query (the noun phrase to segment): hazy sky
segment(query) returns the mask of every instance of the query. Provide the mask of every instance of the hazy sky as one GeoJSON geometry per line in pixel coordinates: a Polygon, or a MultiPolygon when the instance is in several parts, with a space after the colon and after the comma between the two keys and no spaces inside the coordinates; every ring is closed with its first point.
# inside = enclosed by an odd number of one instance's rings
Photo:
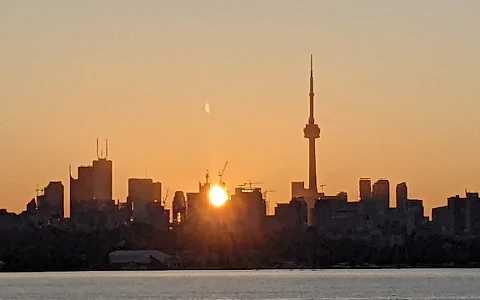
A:
{"type": "Polygon", "coordinates": [[[128,177],[144,177],[148,165],[148,175],[170,187],[170,197],[175,190],[195,191],[208,168],[214,177],[228,159],[229,163],[224,178],[230,189],[248,180],[265,182],[261,187],[277,190],[268,197],[273,201],[287,202],[290,195],[290,181],[307,180],[307,144],[302,131],[308,117],[309,54],[314,54],[316,106],[316,119],[322,130],[317,146],[319,182],[327,184],[325,191],[330,194],[346,190],[351,200],[357,198],[358,177],[387,177],[391,183],[391,204],[394,200],[394,185],[402,181],[408,182],[410,197],[424,199],[428,215],[432,206],[444,205],[448,196],[470,189],[480,189],[480,54],[480,1],[279,1],[196,1],[0,1],[0,206],[19,213],[35,194],[35,188],[45,186],[49,180],[64,180],[68,197],[68,165],[89,164],[95,157],[95,138],[109,138],[110,157],[114,162],[114,198],[125,200],[128,177]],[[210,103],[211,114],[205,112],[204,103],[210,103]]]}

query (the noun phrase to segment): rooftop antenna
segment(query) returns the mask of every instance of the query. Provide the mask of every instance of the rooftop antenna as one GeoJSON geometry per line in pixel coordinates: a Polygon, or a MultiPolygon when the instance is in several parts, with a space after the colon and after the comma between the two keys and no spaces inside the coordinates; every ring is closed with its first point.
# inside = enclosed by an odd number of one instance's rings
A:
{"type": "Polygon", "coordinates": [[[145,178],[148,178],[148,167],[146,164],[145,169],[145,178]]]}
{"type": "Polygon", "coordinates": [[[105,159],[109,158],[108,157],[108,139],[106,139],[106,143],[105,154],[105,159]]]}
{"type": "Polygon", "coordinates": [[[97,159],[100,159],[99,152],[99,140],[97,136],[96,143],[96,149],[97,159]]]}

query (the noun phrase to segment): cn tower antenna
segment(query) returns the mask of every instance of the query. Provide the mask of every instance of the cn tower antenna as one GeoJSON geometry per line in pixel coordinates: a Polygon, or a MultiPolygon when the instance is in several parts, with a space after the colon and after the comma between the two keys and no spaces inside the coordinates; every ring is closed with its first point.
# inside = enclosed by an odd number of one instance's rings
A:
{"type": "Polygon", "coordinates": [[[316,167],[316,149],[315,140],[320,137],[320,130],[319,126],[315,123],[314,116],[314,91],[313,84],[314,86],[313,71],[313,56],[311,53],[310,69],[309,92],[309,116],[308,121],[304,129],[304,136],[309,142],[309,185],[308,189],[312,195],[316,195],[318,192],[317,182],[316,167]]]}
{"type": "Polygon", "coordinates": [[[96,149],[97,159],[100,159],[99,150],[99,140],[97,136],[96,143],[96,149]]]}

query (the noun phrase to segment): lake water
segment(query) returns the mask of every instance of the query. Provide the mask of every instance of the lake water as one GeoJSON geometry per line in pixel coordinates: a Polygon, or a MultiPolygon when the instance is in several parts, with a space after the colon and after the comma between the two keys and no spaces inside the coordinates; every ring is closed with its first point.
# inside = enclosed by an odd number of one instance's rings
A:
{"type": "Polygon", "coordinates": [[[229,271],[165,271],[103,272],[40,273],[0,273],[0,299],[145,299],[480,299],[480,269],[412,269],[410,270],[291,270],[229,271]]]}

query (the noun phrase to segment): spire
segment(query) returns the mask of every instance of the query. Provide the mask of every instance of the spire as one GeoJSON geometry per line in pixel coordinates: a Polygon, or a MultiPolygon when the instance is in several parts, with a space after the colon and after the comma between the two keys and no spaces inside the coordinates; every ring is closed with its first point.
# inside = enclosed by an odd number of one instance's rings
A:
{"type": "Polygon", "coordinates": [[[310,80],[310,89],[309,93],[310,101],[310,108],[309,123],[313,124],[314,122],[314,100],[313,81],[313,54],[311,54],[311,61],[310,80]]]}
{"type": "Polygon", "coordinates": [[[311,72],[311,77],[313,77],[313,54],[311,54],[311,71],[310,74],[311,72]]]}
{"type": "Polygon", "coordinates": [[[99,150],[99,140],[97,136],[96,143],[96,149],[97,159],[100,159],[99,150]]]}
{"type": "Polygon", "coordinates": [[[108,159],[108,139],[106,139],[105,144],[105,148],[106,146],[105,151],[105,157],[103,158],[108,159]]]}

